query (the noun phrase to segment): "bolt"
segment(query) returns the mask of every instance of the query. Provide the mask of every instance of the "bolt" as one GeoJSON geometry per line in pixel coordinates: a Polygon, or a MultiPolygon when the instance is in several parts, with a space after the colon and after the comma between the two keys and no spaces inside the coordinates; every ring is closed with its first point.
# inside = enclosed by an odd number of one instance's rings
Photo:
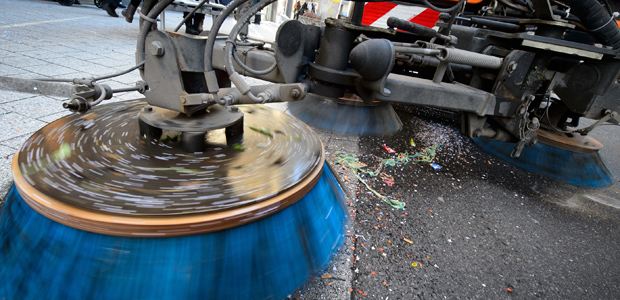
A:
{"type": "Polygon", "coordinates": [[[187,101],[188,100],[184,97],[181,97],[181,103],[186,103],[187,101]]]}
{"type": "Polygon", "coordinates": [[[164,49],[163,44],[159,41],[154,41],[149,45],[148,49],[150,54],[154,56],[163,56],[164,52],[165,52],[164,49]]]}
{"type": "Polygon", "coordinates": [[[294,99],[298,99],[301,95],[300,91],[297,89],[293,89],[291,92],[291,97],[294,99]]]}
{"type": "Polygon", "coordinates": [[[239,108],[235,106],[228,106],[229,113],[230,112],[235,112],[239,111],[239,108]]]}
{"type": "Polygon", "coordinates": [[[507,72],[510,73],[511,73],[516,70],[516,69],[518,65],[516,62],[513,61],[509,63],[507,67],[507,72]]]}
{"type": "Polygon", "coordinates": [[[222,97],[220,104],[227,106],[234,104],[233,98],[234,97],[229,94],[225,95],[227,96],[222,97]]]}

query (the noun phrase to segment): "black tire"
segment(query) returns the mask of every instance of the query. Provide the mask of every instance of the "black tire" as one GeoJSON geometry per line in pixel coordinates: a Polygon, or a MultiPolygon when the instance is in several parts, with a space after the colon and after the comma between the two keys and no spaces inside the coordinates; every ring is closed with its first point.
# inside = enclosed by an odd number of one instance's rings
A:
{"type": "Polygon", "coordinates": [[[104,0],[94,0],[94,4],[99,8],[102,8],[102,6],[104,2],[104,0]]]}
{"type": "Polygon", "coordinates": [[[75,2],[75,0],[58,0],[58,3],[64,6],[72,6],[75,2]]]}

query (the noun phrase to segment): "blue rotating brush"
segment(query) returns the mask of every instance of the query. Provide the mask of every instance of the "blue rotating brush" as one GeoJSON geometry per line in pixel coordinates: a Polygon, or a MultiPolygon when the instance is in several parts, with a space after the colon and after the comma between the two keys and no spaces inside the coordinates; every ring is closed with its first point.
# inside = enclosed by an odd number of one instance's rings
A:
{"type": "Polygon", "coordinates": [[[597,151],[603,146],[594,139],[587,139],[585,142],[559,138],[539,129],[539,142],[533,146],[524,148],[519,157],[510,157],[515,144],[511,143],[490,141],[483,138],[474,139],[475,143],[484,150],[500,158],[517,166],[535,173],[551,177],[577,186],[594,187],[604,187],[613,184],[613,178],[597,151]]]}
{"type": "Polygon", "coordinates": [[[37,132],[23,145],[13,161],[15,185],[11,188],[0,215],[0,299],[283,299],[315,274],[325,270],[342,242],[346,217],[342,190],[324,161],[324,151],[320,140],[307,126],[284,113],[261,106],[241,107],[245,115],[245,132],[240,143],[233,146],[208,144],[206,152],[187,153],[161,141],[150,141],[140,138],[136,113],[146,103],[134,101],[101,106],[88,115],[74,115],[60,119],[37,132]]]}
{"type": "Polygon", "coordinates": [[[346,134],[359,135],[388,135],[399,131],[402,127],[402,123],[395,111],[389,103],[381,103],[376,105],[370,106],[365,105],[360,99],[356,100],[351,98],[345,99],[328,99],[312,94],[308,94],[302,101],[287,102],[289,113],[311,126],[317,128],[324,130],[346,134]]]}

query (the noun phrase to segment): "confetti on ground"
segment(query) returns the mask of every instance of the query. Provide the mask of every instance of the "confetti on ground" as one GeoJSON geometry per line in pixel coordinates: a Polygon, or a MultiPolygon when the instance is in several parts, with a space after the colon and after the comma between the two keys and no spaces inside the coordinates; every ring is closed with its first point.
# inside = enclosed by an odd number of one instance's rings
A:
{"type": "Polygon", "coordinates": [[[394,178],[390,175],[384,172],[382,172],[381,174],[380,172],[380,177],[384,183],[385,183],[389,186],[391,186],[395,183],[394,178]]]}
{"type": "Polygon", "coordinates": [[[394,153],[397,152],[393,149],[389,147],[385,144],[383,144],[383,148],[389,153],[394,153]]]}
{"type": "MultiPolygon", "coordinates": [[[[424,148],[421,152],[411,155],[406,152],[398,154],[396,158],[384,159],[379,160],[380,164],[375,171],[364,169],[367,165],[359,161],[357,155],[340,151],[336,151],[336,163],[344,167],[351,169],[360,182],[364,184],[369,191],[370,191],[380,199],[395,208],[404,209],[406,204],[398,200],[382,195],[374,189],[361,177],[359,173],[364,173],[372,177],[375,177],[382,173],[381,171],[384,166],[389,166],[404,165],[409,163],[424,162],[432,162],[436,155],[436,151],[440,145],[434,145],[431,147],[424,148]]],[[[382,178],[385,183],[391,186],[393,183],[393,177],[388,175],[390,177],[382,178]]]]}
{"type": "Polygon", "coordinates": [[[414,243],[410,240],[405,238],[404,241],[410,244],[412,244],[414,243]]]}

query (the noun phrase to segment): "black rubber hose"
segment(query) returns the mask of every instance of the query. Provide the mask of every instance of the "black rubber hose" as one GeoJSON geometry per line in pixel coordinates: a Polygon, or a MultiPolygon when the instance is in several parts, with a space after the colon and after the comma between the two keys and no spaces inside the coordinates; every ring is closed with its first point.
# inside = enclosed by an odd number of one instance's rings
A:
{"type": "Polygon", "coordinates": [[[580,19],[582,23],[590,32],[595,38],[605,45],[611,46],[615,49],[620,49],[620,30],[618,25],[602,5],[596,0],[563,0],[563,2],[571,7],[571,13],[575,15],[580,19]]]}
{"type": "Polygon", "coordinates": [[[231,30],[226,44],[225,51],[225,68],[228,74],[231,75],[236,72],[233,63],[233,59],[234,43],[236,39],[238,34],[242,28],[249,19],[260,10],[270,4],[277,0],[262,0],[255,4],[247,11],[242,15],[240,17],[235,25],[231,30]]]}
{"type": "Polygon", "coordinates": [[[392,16],[388,18],[387,23],[388,26],[406,31],[425,37],[432,38],[437,36],[437,32],[434,29],[423,26],[406,20],[400,19],[397,17],[392,16]]]}
{"type": "Polygon", "coordinates": [[[214,21],[208,36],[207,43],[205,49],[204,59],[205,69],[205,73],[209,72],[214,70],[212,62],[213,50],[216,38],[220,28],[226,19],[236,8],[248,0],[235,0],[230,2],[220,14],[214,21]]]}
{"type": "Polygon", "coordinates": [[[451,13],[461,8],[462,6],[466,1],[467,0],[461,0],[456,4],[453,6],[449,8],[441,8],[437,7],[432,4],[427,0],[422,0],[427,7],[431,8],[431,9],[439,12],[450,13],[451,13]]]}

